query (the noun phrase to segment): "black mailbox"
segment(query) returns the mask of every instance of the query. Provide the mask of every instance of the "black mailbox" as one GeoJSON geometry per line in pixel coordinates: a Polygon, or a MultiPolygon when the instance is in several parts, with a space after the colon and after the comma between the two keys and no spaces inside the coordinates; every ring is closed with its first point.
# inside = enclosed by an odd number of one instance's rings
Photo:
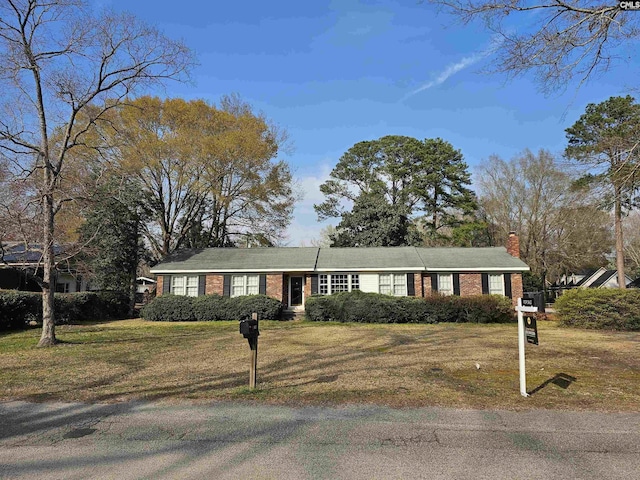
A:
{"type": "Polygon", "coordinates": [[[240,320],[240,333],[246,338],[255,338],[259,336],[258,324],[258,320],[249,319],[245,320],[240,320]]]}

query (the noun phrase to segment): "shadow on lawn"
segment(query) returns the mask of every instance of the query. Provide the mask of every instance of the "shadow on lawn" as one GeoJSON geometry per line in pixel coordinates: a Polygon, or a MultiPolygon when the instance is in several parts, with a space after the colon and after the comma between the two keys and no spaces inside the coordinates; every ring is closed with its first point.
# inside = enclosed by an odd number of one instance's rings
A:
{"type": "Polygon", "coordinates": [[[530,396],[538,392],[544,388],[548,385],[552,383],[560,387],[560,388],[567,389],[571,384],[577,380],[577,378],[572,376],[565,373],[558,373],[551,378],[547,380],[537,387],[529,392],[528,392],[530,396]]]}

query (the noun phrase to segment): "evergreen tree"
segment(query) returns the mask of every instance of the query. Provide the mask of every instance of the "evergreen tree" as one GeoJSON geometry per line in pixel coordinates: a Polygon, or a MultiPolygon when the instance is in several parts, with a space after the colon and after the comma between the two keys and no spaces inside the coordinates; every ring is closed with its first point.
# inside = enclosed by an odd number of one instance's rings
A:
{"type": "Polygon", "coordinates": [[[621,289],[626,287],[624,268],[623,216],[636,206],[638,198],[638,170],[640,166],[640,104],[636,104],[632,96],[612,97],[601,103],[588,105],[585,112],[574,125],[566,130],[568,145],[565,150],[565,156],[588,166],[591,171],[580,180],[582,184],[605,187],[602,197],[606,204],[613,207],[616,251],[616,266],[618,273],[618,282],[621,289]]]}
{"type": "Polygon", "coordinates": [[[459,150],[455,150],[449,143],[441,139],[427,139],[423,141],[403,136],[388,136],[372,141],[359,142],[345,153],[331,173],[330,179],[319,187],[326,198],[324,202],[314,206],[320,220],[335,217],[342,217],[336,238],[341,241],[381,245],[407,245],[420,242],[418,224],[429,238],[444,237],[451,229],[464,223],[466,215],[472,214],[476,207],[475,196],[467,187],[471,183],[468,169],[459,150]],[[354,205],[351,212],[345,207],[350,204],[354,205]]]}
{"type": "Polygon", "coordinates": [[[131,298],[131,310],[135,301],[136,274],[141,251],[141,218],[138,189],[130,180],[119,180],[112,178],[98,189],[89,207],[85,222],[80,229],[80,239],[88,245],[85,251],[85,259],[91,273],[91,284],[95,289],[128,292],[131,298]]]}

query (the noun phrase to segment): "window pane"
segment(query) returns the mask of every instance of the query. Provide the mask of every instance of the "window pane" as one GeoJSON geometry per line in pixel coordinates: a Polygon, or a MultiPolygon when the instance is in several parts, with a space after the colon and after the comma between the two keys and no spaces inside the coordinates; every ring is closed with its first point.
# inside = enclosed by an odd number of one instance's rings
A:
{"type": "Polygon", "coordinates": [[[185,286],[186,277],[182,276],[172,276],[170,292],[175,295],[186,295],[185,286]]]}
{"type": "Polygon", "coordinates": [[[258,286],[259,284],[259,276],[257,275],[248,275],[247,278],[247,285],[254,286],[258,286]]]}
{"type": "Polygon", "coordinates": [[[503,283],[503,275],[489,275],[489,294],[497,294],[502,295],[504,294],[503,283]]]}
{"type": "Polygon", "coordinates": [[[452,278],[452,274],[438,274],[438,291],[443,294],[448,295],[452,295],[453,293],[452,278]]]}
{"type": "Polygon", "coordinates": [[[405,285],[406,283],[406,275],[402,274],[394,274],[394,284],[397,285],[405,285]]]}
{"type": "Polygon", "coordinates": [[[319,275],[319,294],[325,295],[328,294],[328,279],[326,274],[322,275],[319,275]]]}
{"type": "Polygon", "coordinates": [[[240,275],[234,275],[232,278],[232,285],[235,286],[244,286],[244,276],[240,275]]]}
{"type": "Polygon", "coordinates": [[[399,296],[407,296],[406,285],[401,285],[395,284],[394,287],[394,295],[399,296]]]}
{"type": "Polygon", "coordinates": [[[344,274],[338,274],[336,275],[331,275],[331,293],[345,292],[348,291],[348,275],[344,274]]]}
{"type": "Polygon", "coordinates": [[[358,274],[355,274],[351,275],[351,290],[358,290],[360,289],[359,280],[359,276],[358,274]]]}
{"type": "Polygon", "coordinates": [[[392,294],[391,277],[393,277],[389,274],[380,274],[379,277],[379,293],[384,294],[392,294]]]}
{"type": "Polygon", "coordinates": [[[233,297],[240,296],[244,295],[244,286],[234,286],[232,287],[231,296],[233,297]]]}
{"type": "Polygon", "coordinates": [[[194,286],[187,286],[186,290],[186,294],[187,296],[196,297],[198,296],[198,289],[197,284],[194,288],[194,286]]]}

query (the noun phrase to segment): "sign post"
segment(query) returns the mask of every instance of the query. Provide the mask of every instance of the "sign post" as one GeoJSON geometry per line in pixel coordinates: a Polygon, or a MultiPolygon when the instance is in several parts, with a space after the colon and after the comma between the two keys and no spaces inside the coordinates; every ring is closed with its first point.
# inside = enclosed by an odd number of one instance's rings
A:
{"type": "MultiPolygon", "coordinates": [[[[533,306],[533,299],[526,299],[518,298],[518,304],[516,308],[518,319],[518,335],[519,357],[520,389],[521,396],[528,397],[529,395],[526,389],[525,349],[525,326],[523,313],[534,313],[538,311],[537,307],[533,306]]],[[[536,331],[536,341],[537,339],[537,329],[536,331]]]]}

